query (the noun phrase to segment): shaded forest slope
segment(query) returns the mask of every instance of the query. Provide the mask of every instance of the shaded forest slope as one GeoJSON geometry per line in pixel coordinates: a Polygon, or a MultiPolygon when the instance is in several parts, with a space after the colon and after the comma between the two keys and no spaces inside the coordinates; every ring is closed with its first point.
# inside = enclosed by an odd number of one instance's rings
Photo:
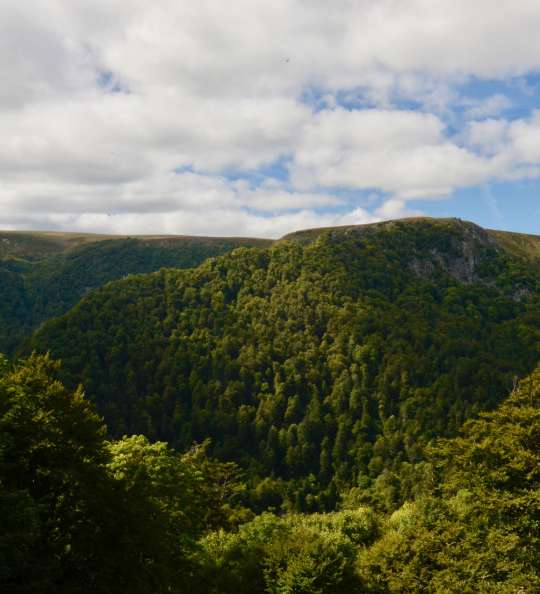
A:
{"type": "Polygon", "coordinates": [[[262,508],[284,502],[294,509],[328,509],[353,486],[361,486],[365,493],[372,491],[390,508],[414,490],[416,468],[426,444],[436,436],[453,436],[464,420],[496,405],[510,392],[517,377],[525,376],[540,359],[540,266],[527,250],[518,253],[494,233],[460,220],[414,220],[295,233],[267,248],[240,248],[188,270],[165,269],[153,274],[132,276],[95,290],[64,316],[46,323],[33,338],[32,347],[62,359],[65,379],[71,386],[82,381],[115,436],[139,431],[182,448],[211,437],[213,455],[242,463],[253,486],[253,506],[262,508]]]}
{"type": "Polygon", "coordinates": [[[0,232],[0,293],[2,297],[0,305],[0,352],[12,353],[21,342],[45,320],[63,314],[91,290],[108,282],[133,273],[151,272],[164,267],[189,267],[198,265],[208,257],[222,254],[238,246],[265,245],[271,243],[264,240],[251,239],[188,237],[164,237],[158,236],[133,238],[86,234],[42,232],[0,232]]]}

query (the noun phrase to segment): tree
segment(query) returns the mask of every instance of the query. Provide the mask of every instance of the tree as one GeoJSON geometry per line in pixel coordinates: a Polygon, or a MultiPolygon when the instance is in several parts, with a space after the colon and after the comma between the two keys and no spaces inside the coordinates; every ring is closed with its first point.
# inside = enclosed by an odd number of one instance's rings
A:
{"type": "Polygon", "coordinates": [[[2,510],[7,526],[0,538],[3,552],[1,574],[9,592],[79,591],[75,577],[83,565],[87,572],[87,586],[98,580],[101,569],[96,554],[102,544],[102,531],[104,516],[102,494],[105,480],[100,470],[108,456],[104,440],[105,428],[86,400],[81,389],[70,393],[56,378],[59,365],[48,356],[33,356],[11,367],[2,359],[0,371],[0,489],[2,510]],[[16,555],[8,553],[14,549],[18,551],[16,555]],[[8,504],[13,511],[8,513],[8,504]]]}
{"type": "Polygon", "coordinates": [[[429,451],[429,460],[433,470],[424,494],[413,503],[407,503],[387,520],[383,536],[369,549],[360,550],[358,558],[358,569],[368,592],[420,592],[513,593],[517,592],[532,593],[540,590],[540,365],[497,409],[465,424],[458,438],[438,441],[429,451]]]}
{"type": "Polygon", "coordinates": [[[234,499],[242,490],[236,465],[209,460],[203,445],[180,455],[163,442],[151,443],[143,436],[126,437],[116,442],[107,442],[105,426],[85,399],[81,387],[69,392],[57,379],[59,364],[47,356],[33,356],[10,367],[5,359],[0,357],[0,516],[3,522],[0,537],[0,581],[4,591],[16,594],[57,592],[61,594],[125,592],[132,594],[183,593],[192,590],[197,572],[192,560],[198,538],[211,527],[234,524],[246,518],[234,499]]]}

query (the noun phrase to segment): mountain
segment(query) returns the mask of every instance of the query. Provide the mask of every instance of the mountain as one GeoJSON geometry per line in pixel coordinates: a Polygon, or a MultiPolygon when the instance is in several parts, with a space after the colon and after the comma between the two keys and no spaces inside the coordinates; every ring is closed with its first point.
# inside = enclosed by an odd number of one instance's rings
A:
{"type": "Polygon", "coordinates": [[[71,249],[91,243],[118,238],[117,236],[95,234],[37,231],[0,231],[0,260],[39,261],[51,256],[67,252],[71,249]]]}
{"type": "Polygon", "coordinates": [[[210,437],[212,455],[240,463],[251,485],[250,505],[256,509],[284,505],[297,510],[329,509],[352,488],[361,487],[361,496],[391,510],[414,491],[426,444],[438,436],[452,437],[464,421],[496,406],[511,390],[518,378],[530,373],[540,358],[540,238],[493,232],[462,220],[415,219],[368,225],[296,232],[268,247],[241,247],[187,270],[168,269],[121,279],[91,292],[64,316],[44,323],[28,347],[63,360],[63,378],[70,387],[80,382],[105,418],[112,436],[140,432],[183,449],[210,437]]]}
{"type": "Polygon", "coordinates": [[[255,239],[158,236],[127,237],[85,234],[46,232],[0,232],[0,293],[3,297],[0,307],[0,352],[12,353],[44,320],[63,314],[91,290],[108,282],[134,273],[151,272],[164,267],[189,267],[198,265],[208,257],[218,255],[240,246],[269,245],[268,241],[255,239]]]}

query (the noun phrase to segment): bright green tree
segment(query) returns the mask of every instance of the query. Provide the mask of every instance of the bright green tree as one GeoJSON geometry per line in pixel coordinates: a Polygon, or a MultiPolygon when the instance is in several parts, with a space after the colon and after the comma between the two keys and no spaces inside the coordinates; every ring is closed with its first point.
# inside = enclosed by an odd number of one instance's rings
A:
{"type": "Polygon", "coordinates": [[[540,591],[540,366],[496,409],[464,424],[460,437],[439,442],[428,451],[433,469],[426,494],[413,503],[408,503],[389,518],[383,535],[371,548],[359,551],[358,570],[364,581],[368,592],[485,593],[531,593],[540,591]]]}
{"type": "Polygon", "coordinates": [[[101,570],[96,554],[102,545],[103,523],[107,515],[103,510],[102,496],[106,481],[101,469],[108,456],[104,440],[105,428],[84,397],[81,388],[71,393],[56,379],[58,365],[47,356],[32,356],[10,368],[2,359],[0,374],[0,501],[3,525],[0,548],[1,576],[11,592],[79,591],[72,581],[83,565],[88,569],[87,585],[98,580],[101,570]],[[65,590],[61,589],[67,584],[71,585],[65,590]]]}

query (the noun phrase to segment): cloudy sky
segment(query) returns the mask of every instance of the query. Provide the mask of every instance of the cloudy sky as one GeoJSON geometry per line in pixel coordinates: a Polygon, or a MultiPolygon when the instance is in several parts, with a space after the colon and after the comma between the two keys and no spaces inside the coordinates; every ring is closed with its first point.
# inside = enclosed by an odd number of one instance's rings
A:
{"type": "Polygon", "coordinates": [[[540,2],[536,0],[187,0],[7,0],[0,7],[0,228],[78,230],[118,233],[177,233],[181,234],[279,236],[297,228],[362,223],[417,214],[461,217],[494,228],[540,233],[540,2]]]}

